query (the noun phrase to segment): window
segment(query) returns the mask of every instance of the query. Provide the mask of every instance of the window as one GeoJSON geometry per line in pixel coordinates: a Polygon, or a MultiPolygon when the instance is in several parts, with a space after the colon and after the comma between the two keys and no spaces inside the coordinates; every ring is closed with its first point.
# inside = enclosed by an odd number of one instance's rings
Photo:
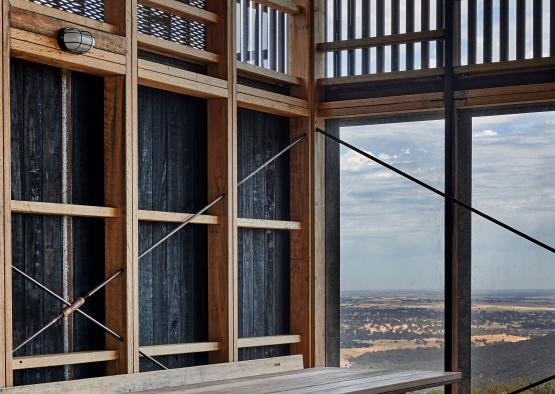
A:
{"type": "MultiPolygon", "coordinates": [[[[340,342],[341,366],[374,369],[414,369],[443,370],[444,322],[444,203],[443,199],[352,151],[342,146],[340,153],[340,342]]],[[[375,123],[340,128],[340,138],[442,190],[444,179],[444,120],[422,120],[402,122],[396,123],[375,123]]]]}
{"type": "MultiPolygon", "coordinates": [[[[551,253],[473,214],[472,226],[472,383],[477,392],[508,392],[551,375],[555,363],[555,262],[551,253]]],[[[550,245],[555,243],[555,152],[555,112],[532,112],[473,117],[472,125],[473,171],[473,206],[550,245]]]]}

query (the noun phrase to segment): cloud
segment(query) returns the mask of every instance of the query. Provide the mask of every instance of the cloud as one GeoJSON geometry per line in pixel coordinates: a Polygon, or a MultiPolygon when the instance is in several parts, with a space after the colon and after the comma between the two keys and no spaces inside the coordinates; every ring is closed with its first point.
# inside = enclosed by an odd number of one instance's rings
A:
{"type": "MultiPolygon", "coordinates": [[[[442,268],[444,223],[443,199],[355,153],[341,148],[340,210],[342,274],[342,288],[356,287],[379,288],[390,286],[424,288],[438,283],[442,268]],[[414,265],[424,272],[411,282],[409,271],[414,265]]],[[[472,125],[479,135],[473,139],[472,182],[473,206],[549,244],[555,243],[555,209],[553,203],[555,196],[555,112],[474,117],[472,125]]],[[[385,158],[387,162],[444,191],[444,153],[443,120],[432,121],[380,124],[341,128],[341,138],[374,155],[385,158]]],[[[552,287],[553,283],[548,281],[555,273],[552,257],[512,234],[474,215],[472,219],[473,241],[473,281],[479,277],[478,287],[492,286],[499,267],[509,267],[507,277],[494,285],[501,288],[552,287]],[[538,269],[548,273],[535,282],[538,269]]]]}
{"type": "Polygon", "coordinates": [[[484,129],[486,130],[477,131],[472,133],[472,138],[476,139],[477,138],[485,138],[497,136],[499,134],[495,131],[490,129],[484,129]]]}

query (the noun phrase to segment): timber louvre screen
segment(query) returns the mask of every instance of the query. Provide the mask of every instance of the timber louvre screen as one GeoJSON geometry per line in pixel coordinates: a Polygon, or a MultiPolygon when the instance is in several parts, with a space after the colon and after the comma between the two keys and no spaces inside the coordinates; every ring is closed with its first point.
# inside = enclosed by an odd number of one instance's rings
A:
{"type": "MultiPolygon", "coordinates": [[[[138,4],[137,9],[137,28],[139,32],[180,44],[187,45],[197,49],[206,50],[207,44],[207,29],[205,25],[199,22],[193,21],[150,7],[138,4]]],[[[206,1],[203,0],[193,1],[179,1],[202,9],[206,9],[206,1]]]]}

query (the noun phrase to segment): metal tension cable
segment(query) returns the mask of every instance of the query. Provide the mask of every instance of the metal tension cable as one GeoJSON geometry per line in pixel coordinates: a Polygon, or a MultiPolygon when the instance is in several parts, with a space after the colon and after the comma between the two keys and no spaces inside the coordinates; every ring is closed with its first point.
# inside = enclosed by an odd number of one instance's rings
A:
{"type": "MultiPolygon", "coordinates": [[[[120,269],[97,286],[71,303],[30,276],[16,267],[12,265],[13,270],[46,292],[66,305],[58,315],[43,327],[28,338],[13,350],[13,354],[49,328],[62,318],[71,316],[74,312],[79,313],[100,327],[118,340],[123,342],[123,337],[81,310],[80,308],[89,297],[109,284],[114,279],[125,271],[120,269]]],[[[139,255],[138,260],[140,260],[196,218],[225,197],[225,193],[222,193],[211,202],[200,210],[194,214],[139,255]]],[[[236,186],[239,187],[302,140],[307,135],[303,134],[240,181],[236,186]]],[[[168,369],[167,367],[152,357],[139,350],[140,354],[158,366],[164,369],[168,369]]]]}
{"type": "MultiPolygon", "coordinates": [[[[225,193],[222,193],[205,206],[191,216],[159,240],[145,250],[138,256],[138,260],[142,259],[156,248],[190,223],[197,217],[205,212],[219,201],[225,197],[225,193]]],[[[237,185],[237,188],[246,182],[271,163],[288,151],[305,137],[306,133],[297,138],[280,151],[265,162],[240,181],[237,185]]],[[[156,364],[165,369],[168,369],[160,363],[156,361],[156,364]]],[[[153,359],[149,357],[149,360],[153,361],[153,359]]]]}
{"type": "MultiPolygon", "coordinates": [[[[34,334],[12,351],[14,353],[47,329],[49,327],[64,316],[69,317],[72,313],[77,312],[101,328],[122,343],[124,338],[118,334],[80,309],[79,309],[84,303],[86,299],[105,286],[123,272],[123,268],[119,270],[114,274],[92,290],[87,293],[83,296],[78,298],[72,303],[66,300],[44,285],[16,267],[12,265],[13,270],[35,285],[61,302],[66,305],[59,315],[45,326],[34,334]]],[[[163,366],[150,356],[145,354],[139,350],[139,353],[156,364],[160,364],[161,368],[163,366]]]]}
{"type": "Polygon", "coordinates": [[[441,191],[406,173],[368,153],[344,141],[337,137],[326,132],[317,127],[316,131],[346,147],[375,162],[381,165],[411,181],[454,203],[511,232],[535,244],[552,253],[555,253],[555,248],[552,247],[538,240],[527,234],[520,231],[469,205],[441,191]]]}

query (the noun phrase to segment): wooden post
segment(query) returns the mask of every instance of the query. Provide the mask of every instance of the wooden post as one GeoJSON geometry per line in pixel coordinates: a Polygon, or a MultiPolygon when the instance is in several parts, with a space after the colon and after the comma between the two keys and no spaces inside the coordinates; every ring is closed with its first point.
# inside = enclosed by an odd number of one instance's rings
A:
{"type": "Polygon", "coordinates": [[[0,324],[0,387],[11,386],[13,381],[11,364],[12,358],[11,351],[12,347],[11,302],[11,210],[10,206],[11,194],[10,159],[10,89],[9,84],[10,80],[9,51],[9,22],[8,18],[9,4],[8,0],[2,0],[2,58],[0,64],[0,68],[2,76],[2,93],[3,101],[1,106],[2,122],[1,135],[2,133],[3,156],[0,162],[0,169],[2,176],[2,186],[0,190],[0,214],[2,214],[2,221],[0,227],[0,235],[3,239],[0,243],[0,273],[1,277],[0,288],[0,305],[3,315],[0,324]]]}
{"type": "Polygon", "coordinates": [[[130,139],[125,126],[125,77],[107,77],[105,81],[105,98],[104,163],[105,205],[121,208],[123,214],[118,218],[105,219],[105,277],[111,275],[119,269],[124,268],[124,274],[119,277],[106,287],[105,311],[106,321],[108,326],[123,336],[125,341],[121,342],[111,337],[107,337],[107,348],[119,350],[119,359],[109,364],[109,374],[128,373],[133,371],[133,358],[131,354],[133,346],[132,323],[132,294],[133,266],[131,253],[128,253],[131,235],[129,228],[132,222],[127,207],[132,206],[130,178],[126,175],[126,157],[130,152],[129,145],[130,139]]]}
{"type": "Polygon", "coordinates": [[[104,164],[105,206],[120,208],[122,213],[119,218],[105,219],[105,275],[109,276],[119,269],[124,268],[124,273],[106,288],[105,311],[106,324],[123,337],[123,343],[107,335],[107,349],[119,350],[119,359],[108,363],[108,374],[131,373],[138,369],[138,360],[137,347],[135,343],[138,317],[136,310],[135,292],[137,280],[136,273],[136,257],[137,253],[135,240],[136,218],[136,178],[135,173],[136,153],[134,133],[136,100],[136,44],[134,28],[134,16],[136,12],[136,0],[121,1],[111,0],[105,3],[105,13],[106,21],[118,27],[118,32],[127,37],[126,54],[126,76],[105,78],[104,111],[105,120],[104,133],[104,164]]]}
{"type": "MultiPolygon", "coordinates": [[[[326,365],[326,252],[326,178],[325,174],[326,162],[326,137],[318,133],[314,133],[314,161],[313,165],[314,177],[314,228],[313,237],[314,283],[313,301],[314,315],[314,366],[321,367],[326,365]]],[[[324,42],[326,27],[325,0],[316,0],[314,3],[313,18],[310,35],[312,50],[314,54],[311,95],[312,95],[311,111],[313,126],[324,128],[324,120],[318,117],[318,110],[319,94],[316,81],[320,78],[325,77],[325,55],[315,51],[315,43],[324,42]]]]}
{"type": "MultiPolygon", "coordinates": [[[[315,279],[313,252],[313,236],[314,192],[313,188],[314,126],[314,117],[312,113],[309,117],[299,117],[291,119],[290,139],[294,139],[301,135],[306,134],[305,140],[290,152],[290,210],[291,220],[301,222],[301,230],[290,234],[290,272],[291,294],[290,316],[291,333],[301,335],[301,342],[290,346],[293,354],[303,354],[305,367],[315,366],[315,307],[314,303],[315,279]]],[[[313,86],[315,86],[313,65],[315,51],[314,38],[312,32],[314,17],[314,1],[303,0],[297,2],[303,11],[290,19],[289,33],[291,37],[295,37],[295,45],[290,47],[290,69],[292,74],[302,78],[301,85],[291,90],[292,95],[307,99],[311,113],[314,106],[313,86]]]]}
{"type": "Polygon", "coordinates": [[[237,109],[236,90],[235,25],[235,0],[209,0],[207,9],[220,15],[220,23],[209,28],[208,35],[208,50],[220,55],[220,63],[209,66],[208,75],[227,80],[228,84],[229,97],[225,99],[208,99],[208,200],[210,201],[222,193],[226,194],[225,198],[210,209],[209,214],[219,216],[220,224],[208,227],[208,301],[209,341],[221,342],[221,350],[210,354],[210,362],[223,362],[236,361],[238,357],[237,334],[237,252],[235,246],[237,242],[237,215],[236,192],[237,177],[236,164],[236,113],[237,109]]]}

